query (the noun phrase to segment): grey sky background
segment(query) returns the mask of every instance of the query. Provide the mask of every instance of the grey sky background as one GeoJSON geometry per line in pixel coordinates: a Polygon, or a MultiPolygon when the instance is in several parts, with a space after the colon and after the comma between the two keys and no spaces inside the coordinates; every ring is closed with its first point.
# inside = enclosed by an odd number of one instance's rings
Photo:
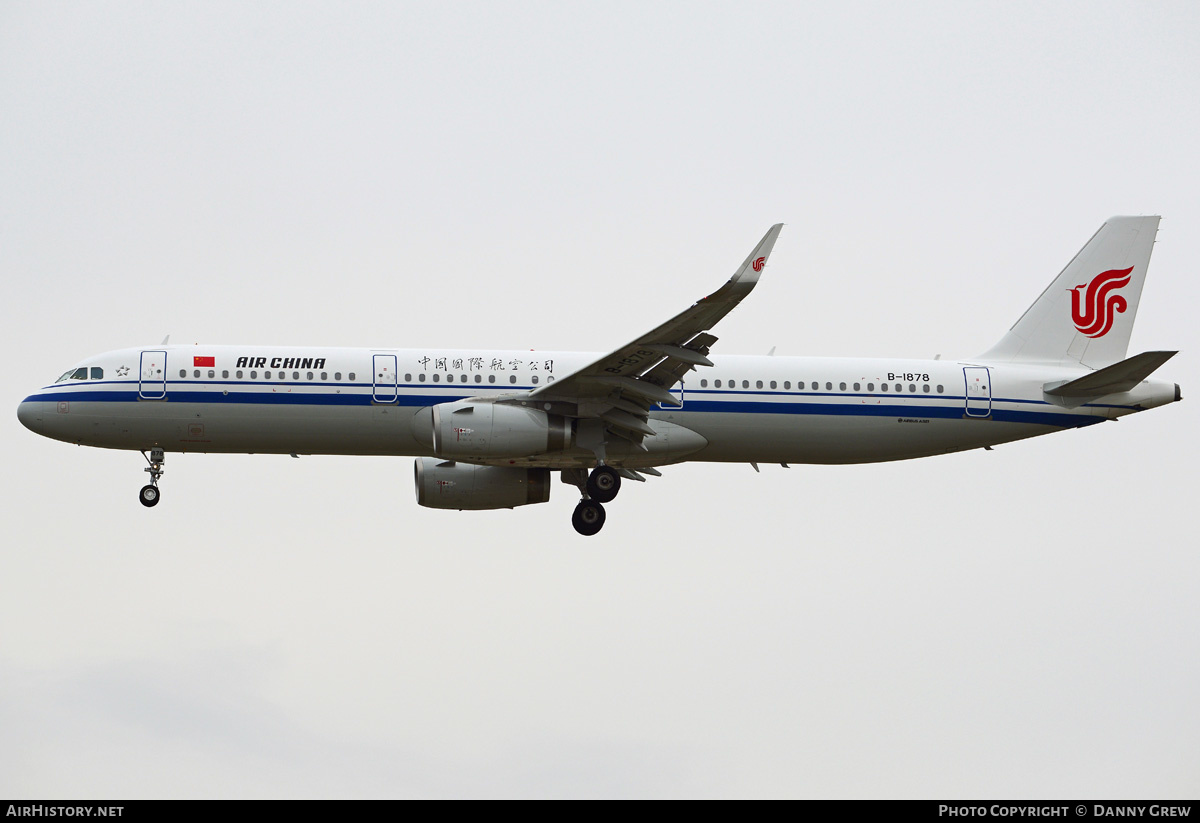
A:
{"type": "Polygon", "coordinates": [[[1200,683],[1195,414],[1200,198],[1200,9],[1193,3],[39,3],[0,5],[0,268],[8,389],[0,615],[0,795],[58,797],[483,796],[1196,797],[1200,683]],[[969,358],[995,342],[1109,215],[1164,215],[1130,350],[1181,349],[1159,374],[1182,384],[1186,402],[1087,429],[943,458],[862,467],[685,465],[621,494],[597,538],[578,538],[568,523],[576,494],[557,483],[550,503],[509,512],[439,513],[415,505],[410,459],[193,455],[169,457],[162,505],[146,511],[134,499],[145,478],[139,454],[70,447],[26,432],[14,417],[18,400],[88,354],[172,338],[172,342],[609,350],[661,322],[725,280],[772,222],[787,224],[758,290],[719,326],[716,352],[969,358]]]}

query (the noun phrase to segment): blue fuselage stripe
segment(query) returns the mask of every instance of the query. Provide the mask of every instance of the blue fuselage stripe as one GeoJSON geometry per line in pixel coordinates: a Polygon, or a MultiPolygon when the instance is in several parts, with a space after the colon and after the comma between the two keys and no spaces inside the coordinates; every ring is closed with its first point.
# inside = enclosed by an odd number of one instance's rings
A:
{"type": "MultiPolygon", "coordinates": [[[[284,405],[351,406],[390,405],[410,407],[422,407],[465,399],[476,394],[411,394],[413,387],[401,386],[398,392],[379,393],[389,402],[381,403],[368,391],[331,392],[327,389],[313,391],[295,384],[295,390],[286,384],[255,384],[273,386],[275,391],[198,390],[168,387],[165,398],[140,398],[137,390],[74,390],[41,392],[26,398],[26,402],[56,402],[60,401],[122,403],[153,402],[284,405]]],[[[850,395],[861,400],[857,403],[734,399],[695,399],[691,392],[680,413],[708,413],[896,417],[939,419],[960,419],[966,416],[962,397],[937,398],[943,403],[928,403],[935,398],[913,398],[902,404],[894,402],[897,398],[878,395],[850,395]]],[[[993,399],[989,415],[974,418],[1005,422],[1028,423],[1061,427],[1077,427],[1100,422],[1105,418],[1057,410],[1039,401],[993,399]],[[1048,407],[1044,410],[1018,410],[999,408],[1000,403],[1038,403],[1048,407]]],[[[847,395],[791,394],[795,398],[843,397],[847,395]]],[[[756,392],[721,392],[721,394],[752,395],[756,392]]],[[[531,387],[509,386],[506,391],[531,387]]],[[[711,396],[719,392],[705,392],[711,396]]]]}

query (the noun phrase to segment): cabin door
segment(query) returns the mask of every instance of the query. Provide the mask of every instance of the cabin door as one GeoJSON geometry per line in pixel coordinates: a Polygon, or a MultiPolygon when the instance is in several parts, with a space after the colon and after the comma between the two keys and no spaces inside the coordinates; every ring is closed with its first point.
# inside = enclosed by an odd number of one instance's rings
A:
{"type": "Polygon", "coordinates": [[[398,395],[397,356],[376,354],[373,358],[373,400],[378,403],[392,403],[396,402],[398,395]]]}
{"type": "Polygon", "coordinates": [[[140,354],[139,377],[139,398],[153,400],[164,399],[166,392],[166,351],[144,351],[140,354]]]}
{"type": "Polygon", "coordinates": [[[964,367],[965,385],[965,405],[966,415],[972,417],[989,417],[991,412],[991,384],[989,370],[985,367],[964,367]]]}

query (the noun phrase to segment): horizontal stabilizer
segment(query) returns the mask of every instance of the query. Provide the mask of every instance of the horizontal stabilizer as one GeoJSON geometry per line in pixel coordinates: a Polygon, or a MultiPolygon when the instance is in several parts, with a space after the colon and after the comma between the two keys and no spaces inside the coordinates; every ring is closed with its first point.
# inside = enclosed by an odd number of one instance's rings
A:
{"type": "Polygon", "coordinates": [[[1043,388],[1046,394],[1054,397],[1075,399],[1082,398],[1094,398],[1129,391],[1140,383],[1178,352],[1174,351],[1153,351],[1139,354],[1093,372],[1083,377],[1063,383],[1049,383],[1043,388]]]}

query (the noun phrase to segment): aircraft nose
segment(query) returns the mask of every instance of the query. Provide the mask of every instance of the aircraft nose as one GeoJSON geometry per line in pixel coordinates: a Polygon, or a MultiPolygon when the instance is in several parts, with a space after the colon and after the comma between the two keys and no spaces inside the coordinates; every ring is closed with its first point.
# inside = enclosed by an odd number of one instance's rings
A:
{"type": "Polygon", "coordinates": [[[27,428],[36,433],[41,433],[42,413],[43,402],[26,399],[18,405],[17,415],[20,422],[27,428]]]}

